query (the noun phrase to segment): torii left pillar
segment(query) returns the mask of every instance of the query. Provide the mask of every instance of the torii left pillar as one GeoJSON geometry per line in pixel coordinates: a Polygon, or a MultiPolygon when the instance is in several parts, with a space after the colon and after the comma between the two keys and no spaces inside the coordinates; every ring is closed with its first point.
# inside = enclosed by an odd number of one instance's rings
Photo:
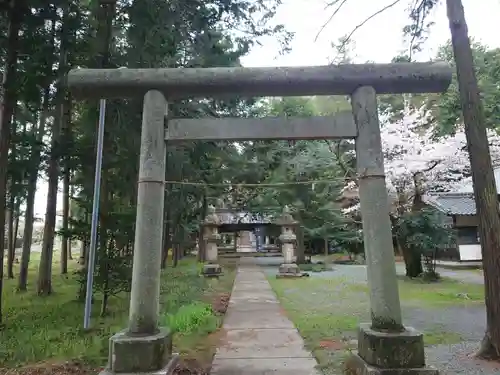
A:
{"type": "Polygon", "coordinates": [[[128,329],[114,335],[110,339],[108,364],[100,375],[122,374],[133,375],[172,375],[178,361],[178,356],[172,353],[172,334],[168,327],[159,327],[160,269],[161,264],[164,205],[164,188],[166,145],[164,140],[167,103],[163,94],[158,91],[150,91],[145,94],[143,109],[136,225],[133,264],[132,283],[128,329]]]}

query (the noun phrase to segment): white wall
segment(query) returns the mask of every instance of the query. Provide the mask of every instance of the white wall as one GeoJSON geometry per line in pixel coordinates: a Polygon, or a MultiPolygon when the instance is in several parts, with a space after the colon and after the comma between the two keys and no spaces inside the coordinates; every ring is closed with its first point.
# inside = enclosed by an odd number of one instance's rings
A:
{"type": "Polygon", "coordinates": [[[459,245],[460,260],[463,261],[482,261],[481,246],[480,244],[474,244],[472,245],[459,245]]]}

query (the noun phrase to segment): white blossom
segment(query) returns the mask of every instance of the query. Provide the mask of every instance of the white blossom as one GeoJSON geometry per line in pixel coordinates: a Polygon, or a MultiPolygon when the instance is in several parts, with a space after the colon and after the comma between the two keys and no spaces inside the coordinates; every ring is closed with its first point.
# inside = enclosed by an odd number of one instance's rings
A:
{"type": "MultiPolygon", "coordinates": [[[[381,115],[381,135],[386,182],[390,199],[404,195],[409,199],[415,194],[415,178],[417,178],[425,192],[433,192],[460,191],[461,187],[470,176],[470,165],[466,138],[463,125],[457,127],[455,134],[437,138],[434,133],[434,121],[429,112],[422,108],[404,112],[400,121],[389,120],[394,117],[387,114],[381,115]]],[[[490,154],[494,163],[500,159],[500,138],[494,131],[488,130],[488,138],[490,146],[490,154]]],[[[352,213],[353,209],[349,207],[348,212],[352,213]]]]}

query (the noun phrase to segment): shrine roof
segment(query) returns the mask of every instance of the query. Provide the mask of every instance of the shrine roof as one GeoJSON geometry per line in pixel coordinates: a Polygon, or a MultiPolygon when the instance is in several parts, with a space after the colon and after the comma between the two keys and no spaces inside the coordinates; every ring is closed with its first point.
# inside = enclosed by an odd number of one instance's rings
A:
{"type": "Polygon", "coordinates": [[[253,225],[256,226],[264,224],[274,224],[273,218],[269,215],[265,215],[242,211],[238,211],[230,209],[219,209],[215,210],[220,220],[220,225],[239,224],[253,225]]]}

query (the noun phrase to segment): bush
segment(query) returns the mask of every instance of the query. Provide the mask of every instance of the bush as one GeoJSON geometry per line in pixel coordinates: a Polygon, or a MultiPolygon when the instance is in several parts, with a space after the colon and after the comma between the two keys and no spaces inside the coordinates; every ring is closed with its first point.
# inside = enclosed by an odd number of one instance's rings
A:
{"type": "Polygon", "coordinates": [[[436,254],[439,249],[448,245],[452,238],[452,232],[450,228],[446,226],[442,215],[434,210],[426,209],[419,211],[409,212],[401,216],[398,221],[396,227],[396,232],[399,239],[406,248],[409,249],[409,254],[406,254],[405,259],[408,277],[419,277],[421,272],[409,272],[409,270],[417,269],[422,270],[421,266],[422,256],[424,261],[424,267],[422,275],[425,280],[432,281],[437,281],[439,276],[435,269],[436,267],[436,254]]]}
{"type": "Polygon", "coordinates": [[[211,305],[200,302],[195,302],[181,307],[180,307],[175,314],[167,314],[165,320],[166,320],[166,324],[173,332],[177,332],[183,334],[187,334],[197,332],[210,333],[216,331],[218,327],[218,319],[214,314],[211,305]]]}

